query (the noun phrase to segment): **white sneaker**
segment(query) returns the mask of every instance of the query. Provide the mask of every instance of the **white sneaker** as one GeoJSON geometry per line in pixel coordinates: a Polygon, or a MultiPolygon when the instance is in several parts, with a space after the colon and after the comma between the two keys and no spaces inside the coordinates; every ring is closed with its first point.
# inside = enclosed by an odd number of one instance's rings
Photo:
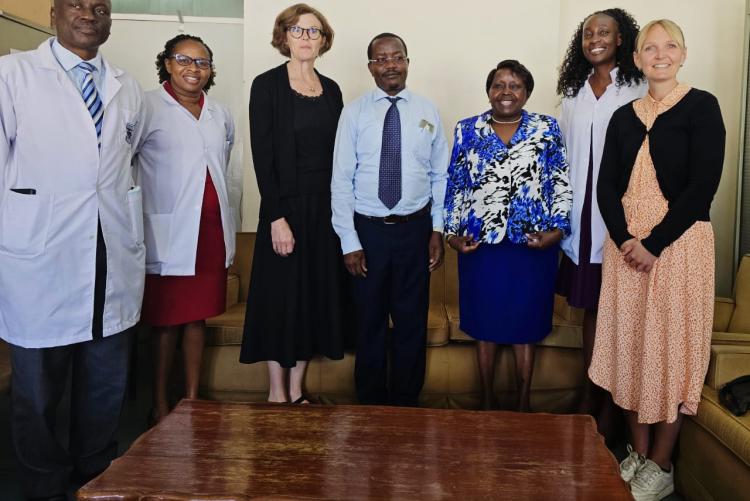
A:
{"type": "Polygon", "coordinates": [[[642,467],[638,469],[630,484],[631,488],[631,493],[636,501],[656,501],[660,500],[674,492],[674,486],[673,465],[670,472],[663,471],[660,466],[647,458],[642,467]]]}
{"type": "Polygon", "coordinates": [[[642,467],[645,462],[645,458],[633,449],[628,443],[627,448],[628,455],[620,464],[620,473],[621,477],[625,482],[630,483],[637,471],[642,467]]]}

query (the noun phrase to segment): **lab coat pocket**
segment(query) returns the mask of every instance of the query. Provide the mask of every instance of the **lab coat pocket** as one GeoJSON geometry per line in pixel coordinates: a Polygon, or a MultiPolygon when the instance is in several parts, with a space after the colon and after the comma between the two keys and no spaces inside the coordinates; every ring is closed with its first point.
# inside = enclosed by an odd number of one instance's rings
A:
{"type": "Polygon", "coordinates": [[[45,251],[52,215],[53,199],[52,194],[23,194],[8,190],[5,195],[0,216],[0,251],[18,257],[32,258],[41,254],[45,251]]]}
{"type": "Polygon", "coordinates": [[[142,203],[142,194],[140,186],[136,186],[127,191],[127,199],[128,209],[131,227],[131,234],[136,245],[140,247],[143,243],[144,235],[144,229],[142,203]]]}
{"type": "Polygon", "coordinates": [[[121,121],[117,124],[118,129],[116,132],[119,144],[130,148],[134,148],[136,139],[135,135],[139,124],[136,114],[129,110],[125,109],[121,110],[122,116],[121,121]]]}
{"type": "Polygon", "coordinates": [[[170,237],[172,214],[144,214],[144,222],[146,253],[146,264],[166,263],[168,259],[170,248],[170,237]]]}

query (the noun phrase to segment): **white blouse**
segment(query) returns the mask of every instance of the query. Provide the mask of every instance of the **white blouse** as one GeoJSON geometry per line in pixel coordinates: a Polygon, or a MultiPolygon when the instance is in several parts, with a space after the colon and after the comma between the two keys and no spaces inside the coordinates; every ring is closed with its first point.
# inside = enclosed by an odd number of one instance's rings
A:
{"type": "Polygon", "coordinates": [[[592,238],[590,263],[601,263],[603,243],[606,235],[606,228],[600,213],[596,195],[598,176],[607,128],[611,117],[615,110],[646,94],[648,87],[645,81],[638,85],[617,87],[616,78],[619,70],[616,66],[610,74],[612,82],[597,100],[587,79],[583,86],[574,98],[562,98],[562,111],[559,122],[567,153],[570,181],[573,192],[573,202],[570,216],[571,222],[571,232],[561,243],[562,249],[574,263],[579,264],[579,247],[581,235],[581,216],[584,203],[590,152],[593,157],[592,202],[591,231],[592,238]]]}

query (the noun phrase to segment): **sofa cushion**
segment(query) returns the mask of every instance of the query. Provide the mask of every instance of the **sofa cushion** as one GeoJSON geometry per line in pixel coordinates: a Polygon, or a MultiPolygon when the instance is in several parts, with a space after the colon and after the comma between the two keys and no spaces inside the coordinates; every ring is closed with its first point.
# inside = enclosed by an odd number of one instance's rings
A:
{"type": "Polygon", "coordinates": [[[706,378],[706,384],[715,390],[719,390],[725,383],[744,375],[750,374],[750,345],[712,345],[709,366],[706,378]]]}
{"type": "Polygon", "coordinates": [[[261,362],[250,364],[243,364],[239,362],[240,347],[235,345],[207,345],[204,350],[199,392],[201,397],[210,399],[244,401],[263,401],[267,400],[269,383],[267,366],[265,362],[261,362]]]}
{"type": "Polygon", "coordinates": [[[237,232],[236,239],[235,255],[233,263],[229,271],[234,274],[238,275],[240,279],[239,290],[239,302],[246,302],[252,266],[254,249],[256,236],[255,232],[237,232]]]}
{"type": "MultiPolygon", "coordinates": [[[[549,335],[536,345],[565,348],[581,348],[582,344],[582,331],[580,325],[562,318],[554,313],[552,330],[549,335]]],[[[446,304],[447,315],[450,325],[450,340],[462,342],[473,341],[475,340],[460,329],[460,318],[457,304],[446,304]]]]}
{"type": "Polygon", "coordinates": [[[735,280],[735,308],[727,330],[730,332],[737,332],[750,333],[750,255],[745,255],[741,260],[735,280]]]}
{"type": "Polygon", "coordinates": [[[720,404],[717,391],[708,385],[704,385],[702,396],[697,415],[692,418],[695,423],[699,425],[710,433],[750,468],[750,412],[740,417],[733,415],[720,404]]]}
{"type": "Polygon", "coordinates": [[[739,345],[750,346],[750,334],[746,333],[726,332],[713,331],[711,341],[712,345],[739,345]]]}
{"type": "Polygon", "coordinates": [[[449,331],[450,333],[448,318],[443,303],[431,302],[429,306],[427,325],[427,346],[441,346],[449,343],[449,331]]]}
{"type": "Polygon", "coordinates": [[[581,325],[583,321],[583,309],[573,307],[567,302],[567,298],[555,293],[553,314],[557,317],[559,321],[564,322],[570,325],[581,325]]]}
{"type": "Polygon", "coordinates": [[[553,315],[553,323],[552,330],[549,335],[536,345],[564,348],[580,349],[582,346],[582,327],[578,324],[560,320],[556,315],[553,315]]]}
{"type": "Polygon", "coordinates": [[[458,303],[448,302],[445,306],[450,329],[450,340],[455,341],[474,341],[474,339],[460,329],[460,316],[458,303]]]}
{"type": "MultiPolygon", "coordinates": [[[[226,312],[221,315],[207,319],[206,323],[208,335],[206,343],[213,346],[234,345],[240,345],[242,341],[246,304],[242,302],[229,307],[226,312]]],[[[427,346],[441,346],[448,343],[449,332],[448,321],[442,304],[431,303],[428,311],[427,334],[427,346]]]]}
{"type": "Polygon", "coordinates": [[[227,279],[226,303],[226,307],[228,308],[235,304],[239,302],[240,294],[240,276],[234,273],[229,273],[227,279]]]}
{"type": "Polygon", "coordinates": [[[242,341],[246,304],[242,302],[229,307],[226,312],[218,316],[210,318],[206,320],[207,331],[208,335],[205,344],[214,346],[233,345],[240,345],[242,341]]]}
{"type": "MultiPolygon", "coordinates": [[[[420,396],[420,404],[431,407],[450,407],[473,408],[479,405],[479,376],[474,346],[450,342],[447,346],[427,348],[425,383],[420,396]]],[[[205,362],[201,375],[201,396],[213,399],[243,401],[265,401],[269,387],[266,363],[243,364],[239,362],[239,346],[220,346],[207,346],[204,357],[205,362]]],[[[571,408],[576,399],[576,393],[581,384],[583,372],[581,355],[575,350],[545,347],[537,351],[532,387],[532,404],[535,410],[561,412],[571,408]]],[[[354,381],[354,355],[347,352],[342,360],[331,360],[321,357],[314,357],[308,365],[304,386],[307,393],[324,403],[348,404],[357,402],[354,381]]],[[[512,351],[508,346],[498,350],[495,377],[495,391],[499,401],[509,408],[515,403],[515,386],[512,351]]]]}
{"type": "Polygon", "coordinates": [[[11,373],[10,352],[10,346],[4,341],[0,339],[0,394],[8,393],[10,386],[11,373]]]}
{"type": "Polygon", "coordinates": [[[721,297],[715,297],[714,308],[713,331],[717,331],[724,332],[728,330],[732,315],[735,308],[735,303],[733,299],[721,297]]]}

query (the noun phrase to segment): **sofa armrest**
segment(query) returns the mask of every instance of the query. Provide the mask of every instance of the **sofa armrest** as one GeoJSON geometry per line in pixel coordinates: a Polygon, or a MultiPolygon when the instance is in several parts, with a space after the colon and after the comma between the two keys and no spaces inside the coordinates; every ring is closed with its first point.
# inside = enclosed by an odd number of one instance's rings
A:
{"type": "Polygon", "coordinates": [[[716,297],[714,305],[713,331],[721,332],[725,332],[727,331],[733,314],[735,309],[735,302],[732,298],[716,297]]]}
{"type": "Polygon", "coordinates": [[[739,345],[750,346],[750,334],[744,333],[714,331],[712,334],[711,345],[739,345]]]}
{"type": "Polygon", "coordinates": [[[712,345],[708,372],[706,378],[706,384],[717,391],[726,383],[740,376],[750,374],[750,344],[746,345],[712,345]]]}

